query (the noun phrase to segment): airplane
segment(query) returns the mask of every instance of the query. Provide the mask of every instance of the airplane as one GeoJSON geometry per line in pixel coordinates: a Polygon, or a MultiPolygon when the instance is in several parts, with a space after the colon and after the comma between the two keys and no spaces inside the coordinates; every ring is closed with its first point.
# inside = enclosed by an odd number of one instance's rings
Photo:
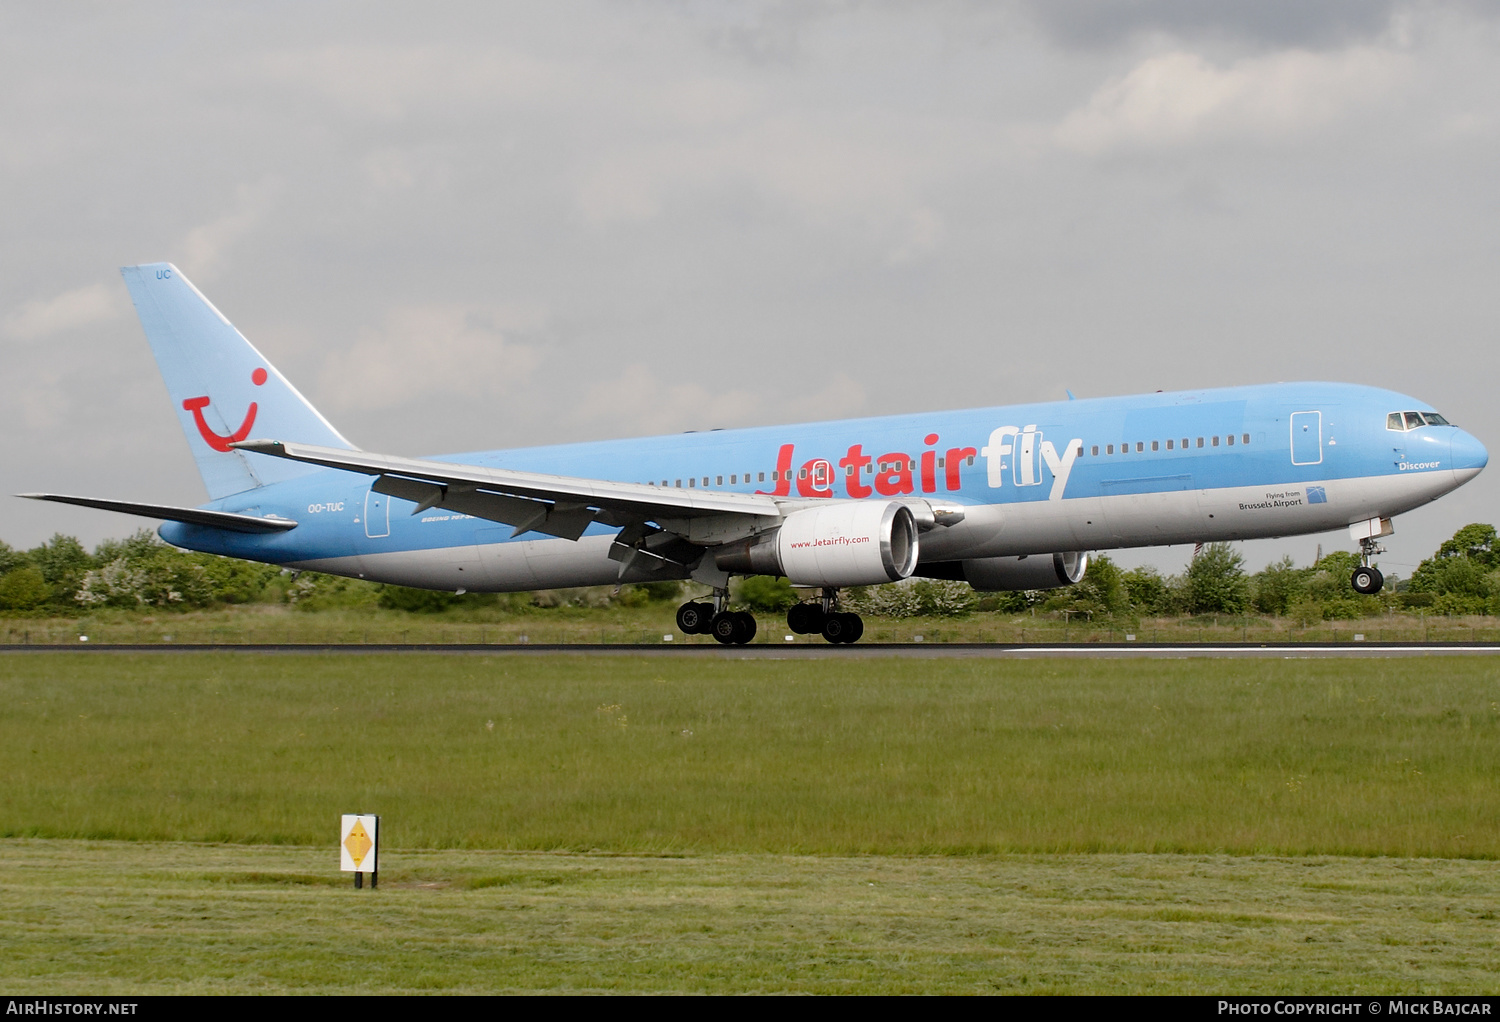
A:
{"type": "Polygon", "coordinates": [[[728,608],[731,576],[774,575],[819,593],[786,615],[792,631],[850,644],[864,632],[859,616],[840,609],[840,590],[922,577],[965,581],[980,591],[1035,590],[1073,585],[1085,576],[1091,551],[1289,536],[1347,528],[1362,554],[1350,582],[1359,593],[1379,593],[1385,580],[1372,561],[1396,516],[1435,500],[1476,476],[1488,464],[1486,447],[1415,397],[1353,384],[1300,382],[1053,402],[413,458],[362,451],[345,439],[173,264],[155,262],[121,270],[211,500],[195,508],[40,493],[18,495],[160,519],[159,536],[176,547],[398,585],[459,592],[513,591],[688,579],[711,588],[712,600],[685,602],[675,616],[680,630],[737,645],[754,639],[756,618],[728,608]]]}

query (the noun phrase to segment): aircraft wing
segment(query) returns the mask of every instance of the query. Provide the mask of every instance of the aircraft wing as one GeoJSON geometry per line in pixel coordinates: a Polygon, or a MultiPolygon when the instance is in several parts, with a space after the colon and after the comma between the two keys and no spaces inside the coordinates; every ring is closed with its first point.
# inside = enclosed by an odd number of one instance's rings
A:
{"type": "Polygon", "coordinates": [[[50,501],[108,510],[145,517],[206,526],[244,533],[266,533],[286,531],[295,528],[298,523],[289,519],[260,517],[249,515],[199,509],[90,498],[58,494],[26,493],[16,495],[29,499],[50,501]]]}
{"type": "Polygon", "coordinates": [[[375,491],[414,502],[417,512],[437,507],[513,525],[517,536],[529,530],[575,540],[593,522],[614,526],[630,526],[663,519],[680,520],[731,514],[778,520],[783,514],[774,497],[709,490],[671,488],[465,465],[273,440],[247,440],[230,445],[238,449],[378,477],[372,487],[375,491]]]}

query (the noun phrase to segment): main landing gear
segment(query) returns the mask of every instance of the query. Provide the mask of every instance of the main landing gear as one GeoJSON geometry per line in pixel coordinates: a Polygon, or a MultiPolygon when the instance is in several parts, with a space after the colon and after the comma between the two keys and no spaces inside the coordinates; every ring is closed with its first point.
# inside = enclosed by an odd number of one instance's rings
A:
{"type": "Polygon", "coordinates": [[[838,612],[837,607],[837,589],[824,589],[818,602],[796,604],[787,614],[788,627],[794,632],[801,634],[821,634],[829,643],[854,643],[862,636],[864,628],[862,620],[858,614],[838,612]]]}
{"type": "Polygon", "coordinates": [[[1380,592],[1383,587],[1383,575],[1378,569],[1370,565],[1370,560],[1373,555],[1384,552],[1375,538],[1365,538],[1360,540],[1362,565],[1351,574],[1351,586],[1358,593],[1365,595],[1374,595],[1380,592]]]}
{"type": "MultiPolygon", "coordinates": [[[[757,632],[756,618],[746,612],[731,612],[726,609],[728,591],[715,591],[712,602],[688,602],[679,607],[676,616],[677,627],[685,634],[709,634],[722,644],[746,644],[753,640],[757,632]]],[[[842,644],[855,643],[862,635],[865,628],[859,615],[837,611],[837,590],[825,589],[819,601],[795,605],[787,614],[787,624],[792,631],[801,634],[821,634],[829,643],[842,644]]]]}
{"type": "Polygon", "coordinates": [[[715,591],[714,603],[692,602],[683,604],[677,611],[676,620],[678,628],[686,634],[710,634],[719,642],[725,644],[747,644],[753,639],[757,631],[756,619],[748,612],[731,612],[724,609],[728,599],[728,591],[715,591]]]}

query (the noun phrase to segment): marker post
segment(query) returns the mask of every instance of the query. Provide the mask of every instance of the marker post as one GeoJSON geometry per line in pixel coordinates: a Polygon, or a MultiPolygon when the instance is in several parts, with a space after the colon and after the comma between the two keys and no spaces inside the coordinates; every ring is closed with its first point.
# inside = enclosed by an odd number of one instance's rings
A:
{"type": "Polygon", "coordinates": [[[373,891],[378,885],[378,856],[379,816],[372,814],[344,814],[341,819],[340,860],[342,871],[354,872],[354,887],[360,890],[363,886],[363,876],[366,871],[370,874],[370,886],[373,891]]]}

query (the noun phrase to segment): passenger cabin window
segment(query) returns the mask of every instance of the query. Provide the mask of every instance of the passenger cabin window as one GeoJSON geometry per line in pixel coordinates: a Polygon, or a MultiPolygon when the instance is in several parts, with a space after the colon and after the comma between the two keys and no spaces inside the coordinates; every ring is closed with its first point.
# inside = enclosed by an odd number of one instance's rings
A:
{"type": "Polygon", "coordinates": [[[1106,452],[1109,456],[1114,454],[1114,444],[1109,444],[1111,445],[1107,445],[1106,452]]]}
{"type": "Polygon", "coordinates": [[[1251,441],[1251,437],[1249,433],[1245,433],[1241,435],[1241,441],[1243,445],[1248,445],[1251,441]]]}
{"type": "Polygon", "coordinates": [[[1196,446],[1201,449],[1205,446],[1205,441],[1203,437],[1198,437],[1197,440],[1196,446]]]}
{"type": "Polygon", "coordinates": [[[1091,445],[1091,456],[1099,456],[1099,445],[1091,445]]]}
{"type": "Polygon", "coordinates": [[[1159,451],[1160,447],[1158,441],[1151,441],[1151,451],[1155,452],[1159,451]]]}
{"type": "Polygon", "coordinates": [[[1174,449],[1174,440],[1170,439],[1166,441],[1166,449],[1170,451],[1174,449]]]}
{"type": "Polygon", "coordinates": [[[1144,453],[1144,442],[1136,442],[1136,453],[1144,453]]]}
{"type": "Polygon", "coordinates": [[[1211,446],[1216,447],[1220,446],[1220,439],[1218,435],[1211,437],[1211,446]]]}
{"type": "Polygon", "coordinates": [[[1235,444],[1235,438],[1233,434],[1226,436],[1226,441],[1227,445],[1232,446],[1235,444]]]}

